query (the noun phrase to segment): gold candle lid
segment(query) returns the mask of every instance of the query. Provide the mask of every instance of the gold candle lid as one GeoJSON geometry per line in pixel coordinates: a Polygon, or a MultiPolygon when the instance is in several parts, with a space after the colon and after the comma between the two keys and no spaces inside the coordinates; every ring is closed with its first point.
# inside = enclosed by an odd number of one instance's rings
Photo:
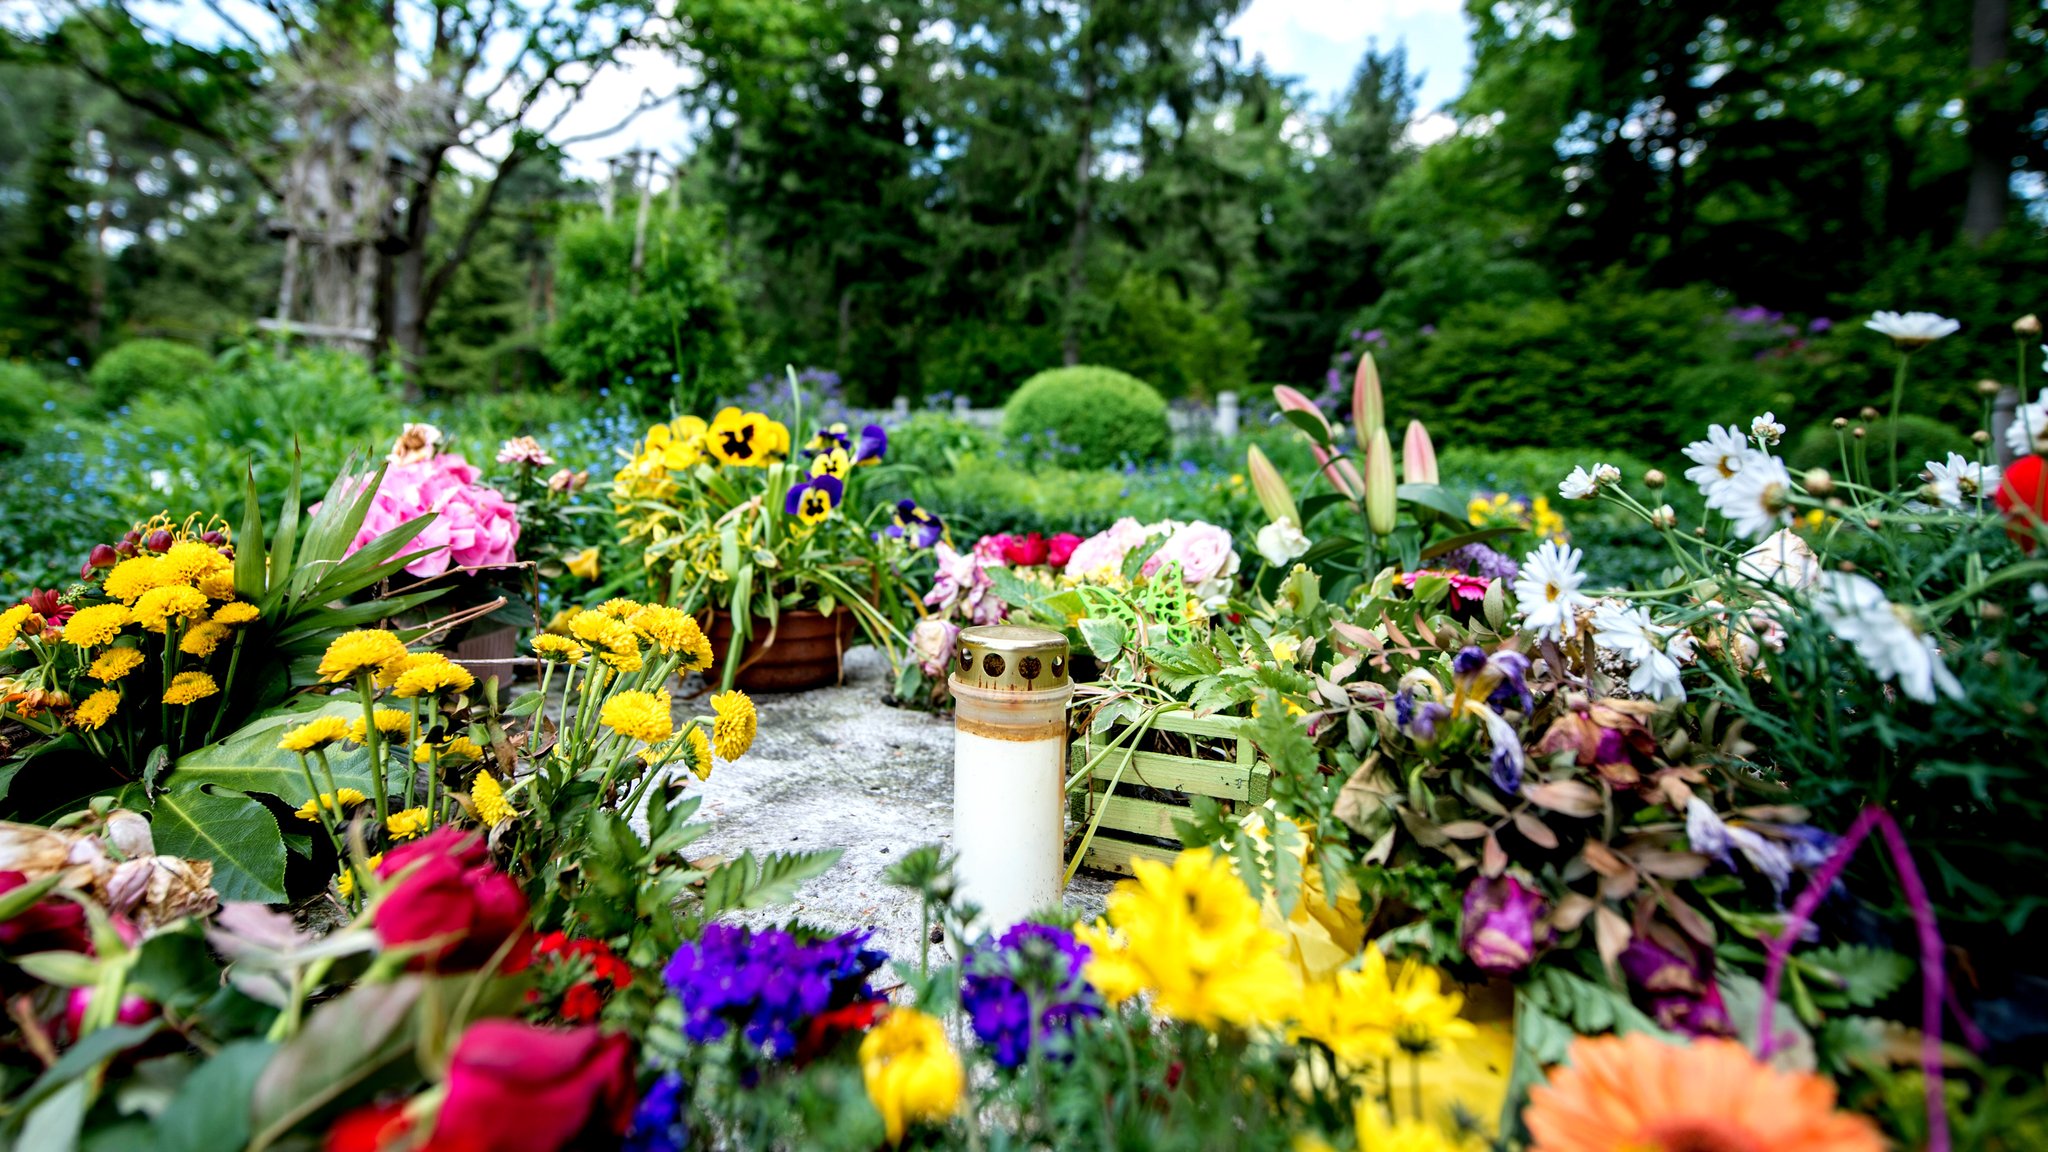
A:
{"type": "Polygon", "coordinates": [[[952,680],[955,684],[990,691],[1029,692],[1063,687],[1070,683],[1068,641],[1061,633],[1048,629],[1009,625],[984,625],[964,629],[959,633],[952,680]]]}

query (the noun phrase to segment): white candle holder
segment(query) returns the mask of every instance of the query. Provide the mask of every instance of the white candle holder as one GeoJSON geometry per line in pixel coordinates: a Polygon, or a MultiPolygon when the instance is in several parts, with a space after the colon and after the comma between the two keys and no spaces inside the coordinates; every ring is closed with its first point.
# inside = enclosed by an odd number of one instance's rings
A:
{"type": "Polygon", "coordinates": [[[961,631],[950,685],[956,705],[954,792],[955,875],[962,897],[982,910],[970,929],[1001,933],[1031,913],[1056,907],[1062,900],[1065,758],[1068,707],[1073,694],[1067,640],[1055,630],[990,624],[961,631]]]}

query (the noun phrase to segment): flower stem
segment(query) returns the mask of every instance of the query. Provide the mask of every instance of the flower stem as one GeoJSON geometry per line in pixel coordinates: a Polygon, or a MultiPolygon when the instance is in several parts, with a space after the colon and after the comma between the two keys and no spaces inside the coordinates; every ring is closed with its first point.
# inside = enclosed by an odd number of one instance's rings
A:
{"type": "Polygon", "coordinates": [[[1896,368],[1890,410],[1888,452],[1888,480],[1890,489],[1896,492],[1898,485],[1898,459],[1900,444],[1899,418],[1910,352],[1900,355],[1896,368]]]}
{"type": "Polygon", "coordinates": [[[378,824],[381,829],[388,816],[388,804],[384,742],[376,725],[374,709],[373,681],[370,672],[364,671],[357,674],[357,688],[362,701],[365,729],[365,742],[372,778],[378,824]]]}

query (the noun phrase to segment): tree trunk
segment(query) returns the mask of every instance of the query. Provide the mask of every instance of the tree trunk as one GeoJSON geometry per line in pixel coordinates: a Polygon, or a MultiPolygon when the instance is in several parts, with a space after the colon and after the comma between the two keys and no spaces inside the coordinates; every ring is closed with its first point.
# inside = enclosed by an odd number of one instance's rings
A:
{"type": "Polygon", "coordinates": [[[1963,227],[1964,235],[1973,243],[1982,243],[2005,224],[2008,210],[2014,133],[2012,117],[1997,106],[2011,37],[2010,0],[1973,0],[1970,61],[1971,78],[1968,101],[1969,141],[1972,158],[1963,227]]]}
{"type": "Polygon", "coordinates": [[[427,240],[432,231],[434,184],[431,174],[428,179],[414,182],[401,239],[402,248],[393,261],[394,271],[390,284],[388,345],[395,350],[408,398],[417,399],[421,391],[420,377],[426,352],[425,327],[429,305],[426,297],[428,274],[427,240]]]}
{"type": "Polygon", "coordinates": [[[1062,363],[1067,366],[1078,365],[1080,358],[1079,320],[1082,297],[1086,290],[1086,265],[1092,209],[1093,123],[1097,83],[1084,46],[1083,55],[1084,78],[1078,125],[1078,153],[1075,171],[1076,188],[1073,227],[1071,231],[1066,306],[1062,337],[1062,363]]]}

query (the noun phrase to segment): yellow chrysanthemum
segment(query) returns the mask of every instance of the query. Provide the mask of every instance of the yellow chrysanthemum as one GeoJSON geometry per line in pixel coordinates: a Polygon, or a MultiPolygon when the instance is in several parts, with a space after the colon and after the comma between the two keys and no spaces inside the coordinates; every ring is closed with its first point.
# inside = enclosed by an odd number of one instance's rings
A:
{"type": "MultiPolygon", "coordinates": [[[[354,878],[352,869],[345,867],[340,870],[337,879],[337,888],[341,897],[348,898],[354,893],[354,878]]],[[[373,873],[383,860],[383,852],[367,857],[363,865],[365,873],[373,873]]]]}
{"type": "Polygon", "coordinates": [[[709,737],[700,725],[692,725],[685,734],[685,738],[691,768],[700,781],[707,780],[713,769],[713,754],[709,737]]]}
{"type": "Polygon", "coordinates": [[[483,748],[467,735],[458,735],[437,746],[426,742],[419,743],[414,752],[414,761],[420,763],[430,762],[437,750],[442,764],[457,765],[471,762],[482,758],[483,748]]]}
{"type": "Polygon", "coordinates": [[[30,617],[36,615],[30,605],[23,603],[14,606],[0,613],[0,650],[11,647],[30,617]]]}
{"type": "Polygon", "coordinates": [[[231,628],[211,621],[202,621],[193,625],[180,639],[179,650],[184,653],[204,658],[211,656],[221,642],[231,634],[231,628]]]}
{"type": "Polygon", "coordinates": [[[636,647],[622,650],[607,651],[599,653],[599,659],[621,673],[632,673],[640,671],[644,666],[644,659],[636,647]]]}
{"type": "Polygon", "coordinates": [[[299,819],[318,823],[321,809],[338,812],[366,802],[368,797],[358,789],[343,787],[332,793],[322,793],[315,799],[309,799],[294,812],[299,819]]]}
{"type": "Polygon", "coordinates": [[[110,570],[102,585],[105,594],[126,604],[132,604],[148,591],[177,581],[176,574],[161,562],[161,558],[153,555],[133,557],[123,561],[110,570]]]}
{"type": "Polygon", "coordinates": [[[89,731],[99,729],[115,714],[120,701],[120,695],[115,689],[101,688],[92,693],[76,707],[72,717],[78,727],[89,731]]]}
{"type": "Polygon", "coordinates": [[[471,801],[481,824],[488,828],[515,817],[515,811],[505,798],[502,787],[488,771],[481,771],[476,774],[471,786],[471,801]]]}
{"type": "Polygon", "coordinates": [[[339,716],[320,716],[286,731],[277,746],[283,750],[298,753],[302,753],[324,748],[349,737],[349,724],[339,716]]]}
{"type": "Polygon", "coordinates": [[[630,599],[615,597],[604,602],[595,609],[596,612],[614,619],[627,620],[641,610],[642,605],[630,599]]]}
{"type": "Polygon", "coordinates": [[[398,676],[392,686],[393,695],[405,699],[465,691],[474,685],[474,676],[458,664],[438,654],[431,654],[433,659],[415,665],[398,676]]]}
{"type": "Polygon", "coordinates": [[[408,655],[405,645],[394,633],[378,630],[358,630],[341,635],[331,642],[317,670],[323,683],[344,683],[352,681],[362,673],[375,673],[408,655]]]}
{"type": "Polygon", "coordinates": [[[535,637],[532,644],[536,656],[544,662],[563,662],[574,665],[582,663],[587,657],[587,649],[581,644],[566,637],[544,633],[535,637]]]}
{"type": "Polygon", "coordinates": [[[604,702],[599,715],[600,722],[615,732],[651,745],[667,740],[673,733],[672,704],[667,692],[627,691],[616,693],[604,702]]]}
{"type": "Polygon", "coordinates": [[[403,840],[413,838],[429,830],[431,822],[427,809],[423,807],[413,807],[391,813],[386,819],[386,831],[394,840],[403,840]]]}
{"type": "Polygon", "coordinates": [[[569,635],[586,644],[615,652],[638,648],[632,629],[622,621],[598,611],[583,611],[572,617],[568,623],[569,635]]]}
{"type": "Polygon", "coordinates": [[[110,642],[131,618],[129,607],[116,603],[81,608],[64,623],[63,636],[67,642],[81,648],[96,647],[110,642]]]}
{"type": "Polygon", "coordinates": [[[738,691],[728,691],[712,696],[710,701],[714,714],[711,742],[719,757],[729,762],[739,759],[750,749],[757,733],[757,716],[755,706],[749,697],[738,691]]]}
{"type": "MultiPolygon", "coordinates": [[[[708,650],[708,644],[703,635],[701,628],[691,616],[679,609],[665,605],[649,605],[636,611],[628,620],[630,626],[663,654],[694,653],[700,646],[708,650]]],[[[692,661],[691,667],[698,666],[692,661]]]]}
{"type": "Polygon", "coordinates": [[[964,1082],[963,1066],[948,1041],[942,1024],[935,1018],[912,1008],[899,1007],[891,1009],[864,1037],[858,1050],[864,1085],[869,1099],[884,1120],[888,1141],[900,1144],[911,1121],[944,1120],[958,1108],[964,1082]]]}
{"type": "Polygon", "coordinates": [[[208,602],[204,594],[191,587],[175,584],[171,584],[152,589],[142,595],[132,607],[133,621],[147,631],[157,633],[166,632],[171,619],[202,617],[206,613],[208,602]]]}
{"type": "Polygon", "coordinates": [[[160,558],[162,568],[173,580],[195,585],[203,576],[229,569],[229,561],[214,548],[198,540],[187,539],[175,542],[160,558]]]}
{"type": "MultiPolygon", "coordinates": [[[[399,709],[380,707],[375,709],[376,730],[387,736],[409,736],[411,725],[410,713],[399,709]]],[[[363,719],[358,716],[351,720],[348,729],[348,740],[358,744],[366,744],[366,731],[363,719]]]]}
{"type": "Polygon", "coordinates": [[[130,647],[117,647],[109,649],[96,658],[87,671],[87,676],[105,683],[110,683],[121,679],[143,663],[146,657],[139,649],[130,647]]]}
{"type": "Polygon", "coordinates": [[[447,658],[440,653],[430,651],[417,653],[410,652],[380,667],[374,678],[377,688],[391,690],[401,676],[414,669],[428,666],[447,658]]]}
{"type": "Polygon", "coordinates": [[[225,567],[219,570],[205,574],[195,583],[195,587],[210,599],[224,601],[233,599],[236,594],[234,575],[232,568],[225,567]]]}
{"type": "Polygon", "coordinates": [[[217,694],[219,689],[212,676],[204,672],[189,671],[177,673],[163,695],[163,703],[171,705],[188,705],[197,701],[217,694]]]}
{"type": "Polygon", "coordinates": [[[1259,906],[1236,875],[1229,859],[1204,848],[1183,851],[1171,866],[1143,859],[1133,861],[1134,879],[1120,883],[1108,898],[1105,923],[1077,928],[1077,934],[1093,951],[1086,977],[1114,1003],[1143,991],[1151,994],[1158,1013],[1213,1029],[1223,1025],[1246,1027],[1286,1019],[1299,999],[1297,970],[1286,960],[1285,939],[1263,925],[1259,906]]]}
{"type": "Polygon", "coordinates": [[[256,606],[245,601],[232,601],[221,605],[212,612],[211,620],[216,623],[233,626],[255,621],[260,614],[256,606]]]}

